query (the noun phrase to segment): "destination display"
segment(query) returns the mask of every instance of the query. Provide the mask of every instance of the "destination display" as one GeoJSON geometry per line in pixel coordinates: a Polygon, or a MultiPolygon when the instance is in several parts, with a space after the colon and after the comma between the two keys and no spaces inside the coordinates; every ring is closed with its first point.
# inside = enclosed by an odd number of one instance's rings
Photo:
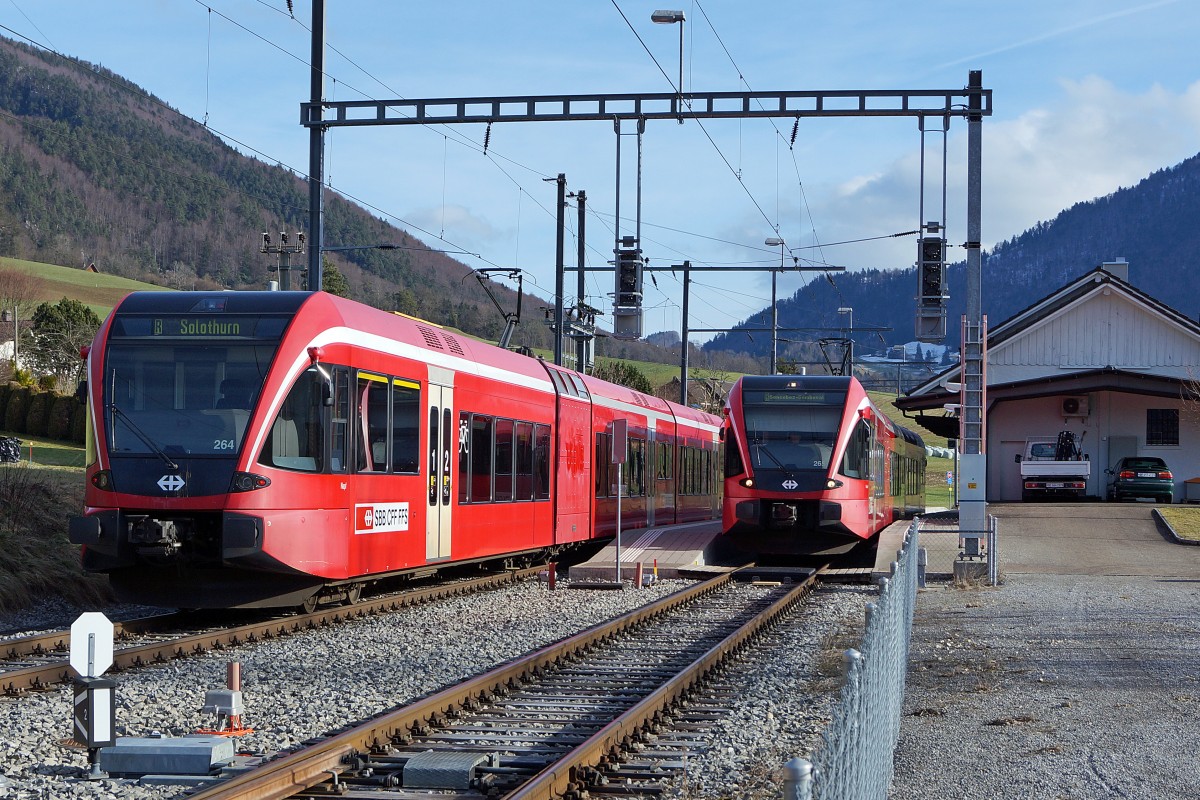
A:
{"type": "Polygon", "coordinates": [[[799,391],[777,390],[745,390],[743,396],[743,402],[748,405],[843,405],[846,396],[845,392],[833,391],[799,391]]]}
{"type": "Polygon", "coordinates": [[[185,339],[236,339],[279,340],[289,319],[282,317],[264,317],[244,315],[196,315],[143,316],[119,317],[113,321],[112,338],[131,338],[154,337],[185,339]]]}

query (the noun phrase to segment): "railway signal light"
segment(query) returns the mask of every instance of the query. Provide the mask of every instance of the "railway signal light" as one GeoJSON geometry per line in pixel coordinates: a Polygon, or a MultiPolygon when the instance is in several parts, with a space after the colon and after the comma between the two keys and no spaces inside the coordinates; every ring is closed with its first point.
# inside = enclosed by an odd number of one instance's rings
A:
{"type": "Polygon", "coordinates": [[[614,337],[620,339],[639,339],[642,335],[643,263],[639,249],[619,248],[616,252],[615,284],[614,293],[614,337]]]}
{"type": "Polygon", "coordinates": [[[916,337],[921,342],[941,342],[946,336],[946,305],[947,295],[945,283],[945,239],[934,237],[922,237],[918,242],[918,298],[916,317],[916,337]]]}

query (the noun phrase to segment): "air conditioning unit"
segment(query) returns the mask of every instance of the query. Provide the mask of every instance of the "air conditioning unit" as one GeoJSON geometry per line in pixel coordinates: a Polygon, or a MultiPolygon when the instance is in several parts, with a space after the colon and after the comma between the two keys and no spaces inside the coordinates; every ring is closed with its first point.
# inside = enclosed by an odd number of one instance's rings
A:
{"type": "Polygon", "coordinates": [[[1072,416],[1085,417],[1089,415],[1089,398],[1086,396],[1073,396],[1063,398],[1061,404],[1061,409],[1063,416],[1068,417],[1072,416]]]}

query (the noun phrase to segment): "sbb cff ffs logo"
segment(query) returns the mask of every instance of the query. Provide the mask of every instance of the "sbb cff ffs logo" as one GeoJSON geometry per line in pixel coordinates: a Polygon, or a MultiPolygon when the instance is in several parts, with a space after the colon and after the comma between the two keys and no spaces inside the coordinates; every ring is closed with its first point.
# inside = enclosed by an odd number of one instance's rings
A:
{"type": "Polygon", "coordinates": [[[407,531],[409,527],[409,503],[398,503],[396,504],[375,504],[359,505],[355,507],[355,533],[371,533],[407,531]]]}

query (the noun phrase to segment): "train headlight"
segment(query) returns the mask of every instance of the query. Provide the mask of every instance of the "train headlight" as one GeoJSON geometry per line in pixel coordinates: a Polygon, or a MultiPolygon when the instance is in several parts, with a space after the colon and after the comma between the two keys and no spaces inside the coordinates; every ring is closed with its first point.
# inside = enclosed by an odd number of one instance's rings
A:
{"type": "Polygon", "coordinates": [[[94,487],[103,491],[112,491],[113,487],[112,476],[110,470],[101,470],[92,475],[91,482],[94,487]]]}
{"type": "Polygon", "coordinates": [[[740,485],[746,488],[753,488],[755,484],[754,479],[750,477],[739,480],[739,485],[740,485]]]}
{"type": "Polygon", "coordinates": [[[235,472],[231,482],[231,492],[247,492],[265,488],[271,484],[270,479],[264,476],[250,473],[240,472],[235,472]]]}
{"type": "Polygon", "coordinates": [[[830,478],[826,481],[825,486],[826,489],[834,489],[839,488],[843,486],[843,482],[839,480],[830,478]]]}

